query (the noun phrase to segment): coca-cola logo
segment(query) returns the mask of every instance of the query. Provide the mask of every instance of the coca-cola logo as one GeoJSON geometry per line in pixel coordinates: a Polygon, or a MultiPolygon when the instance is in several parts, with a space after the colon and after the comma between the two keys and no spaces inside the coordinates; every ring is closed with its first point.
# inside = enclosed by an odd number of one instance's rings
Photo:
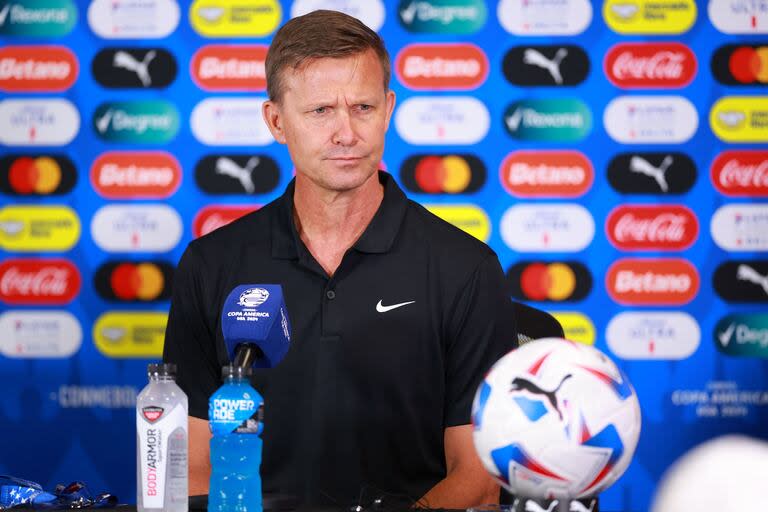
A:
{"type": "Polygon", "coordinates": [[[6,303],[16,305],[62,305],[70,303],[80,291],[81,279],[78,269],[70,261],[63,259],[9,259],[0,264],[0,300],[6,303]]]}
{"type": "Polygon", "coordinates": [[[609,241],[616,247],[622,250],[635,251],[651,250],[668,251],[680,251],[686,249],[692,245],[698,237],[699,227],[696,215],[688,207],[677,205],[623,205],[616,208],[610,213],[606,222],[606,230],[609,241]]]}
{"type": "Polygon", "coordinates": [[[768,197],[768,151],[733,151],[722,152],[713,162],[711,168],[711,179],[714,186],[720,193],[733,197],[768,197]]]}
{"type": "Polygon", "coordinates": [[[578,197],[586,193],[593,183],[594,173],[590,160],[583,154],[577,151],[516,151],[507,156],[500,166],[500,180],[505,189],[512,195],[518,197],[578,197]]]}
{"type": "Polygon", "coordinates": [[[686,304],[692,300],[697,295],[700,284],[700,279],[696,268],[685,259],[649,259],[627,258],[616,261],[608,270],[606,277],[606,288],[608,293],[615,302],[625,305],[662,306],[674,306],[686,304]]]}
{"type": "Polygon", "coordinates": [[[679,88],[688,85],[693,79],[697,70],[697,63],[695,55],[687,46],[679,43],[622,43],[614,46],[607,52],[604,63],[605,73],[609,80],[618,87],[627,89],[642,88],[679,88]]]}
{"type": "Polygon", "coordinates": [[[198,212],[193,221],[193,234],[195,238],[205,235],[239,218],[260,208],[260,205],[245,205],[241,206],[219,205],[212,205],[203,208],[198,212]]]}

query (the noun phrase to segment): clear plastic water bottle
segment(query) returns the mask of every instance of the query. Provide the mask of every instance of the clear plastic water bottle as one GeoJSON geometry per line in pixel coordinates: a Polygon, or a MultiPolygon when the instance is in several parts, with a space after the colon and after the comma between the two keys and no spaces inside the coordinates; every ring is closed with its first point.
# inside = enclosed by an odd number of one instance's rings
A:
{"type": "Polygon", "coordinates": [[[262,497],[260,471],[262,448],[262,440],[260,436],[263,426],[262,422],[263,400],[261,396],[250,384],[248,378],[252,369],[226,365],[222,370],[224,384],[211,397],[209,403],[209,423],[213,436],[210,442],[210,456],[212,468],[209,489],[208,512],[262,512],[262,497]]]}
{"type": "Polygon", "coordinates": [[[176,366],[172,364],[149,364],[148,369],[149,384],[137,396],[137,511],[142,512],[154,511],[183,512],[188,511],[188,398],[175,382],[176,366]]]}

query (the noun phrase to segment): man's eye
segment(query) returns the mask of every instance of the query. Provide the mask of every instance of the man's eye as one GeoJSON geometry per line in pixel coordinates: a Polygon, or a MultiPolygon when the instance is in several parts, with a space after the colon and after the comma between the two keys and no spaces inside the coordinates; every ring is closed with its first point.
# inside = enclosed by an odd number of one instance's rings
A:
{"type": "Polygon", "coordinates": [[[319,107],[313,110],[315,111],[312,112],[319,114],[323,114],[327,111],[327,107],[319,107]]]}
{"type": "Polygon", "coordinates": [[[372,109],[372,106],[370,105],[365,104],[361,104],[359,107],[361,111],[368,111],[372,109]]]}

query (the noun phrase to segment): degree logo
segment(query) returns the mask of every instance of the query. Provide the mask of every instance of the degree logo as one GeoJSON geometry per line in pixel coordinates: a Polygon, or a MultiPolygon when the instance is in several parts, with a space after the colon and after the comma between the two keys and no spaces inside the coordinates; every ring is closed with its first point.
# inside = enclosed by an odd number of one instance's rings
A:
{"type": "Polygon", "coordinates": [[[60,37],[71,32],[76,23],[78,15],[76,7],[70,0],[39,0],[34,2],[19,0],[14,1],[5,1],[0,8],[0,36],[60,37]]]}
{"type": "Polygon", "coordinates": [[[177,75],[177,64],[173,55],[165,49],[146,47],[112,47],[103,49],[97,53],[92,62],[92,73],[96,81],[103,86],[109,88],[157,89],[166,87],[174,81],[177,75]]]}
{"type": "Polygon", "coordinates": [[[467,43],[433,43],[431,44],[412,44],[405,47],[399,52],[395,60],[395,72],[400,82],[407,87],[416,90],[468,90],[477,88],[485,82],[489,69],[489,65],[486,54],[477,46],[467,43]]]}
{"type": "Polygon", "coordinates": [[[80,274],[76,266],[68,260],[62,259],[31,259],[9,259],[0,263],[0,301],[13,305],[64,305],[72,302],[79,293],[81,285],[81,279],[80,274]]]}
{"type": "Polygon", "coordinates": [[[190,74],[197,86],[206,91],[256,91],[261,92],[266,90],[265,63],[268,45],[205,45],[194,53],[190,66],[190,74]]]}
{"type": "Polygon", "coordinates": [[[400,178],[403,185],[407,190],[418,193],[437,194],[455,194],[476,192],[483,186],[486,180],[486,169],[482,161],[474,155],[463,154],[430,155],[418,154],[410,157],[401,165],[400,178]]]}
{"type": "Polygon", "coordinates": [[[697,16],[697,8],[695,0],[606,0],[603,4],[603,15],[607,25],[614,31],[620,34],[640,34],[644,35],[681,34],[687,32],[693,25],[697,16]]]}
{"type": "Polygon", "coordinates": [[[88,9],[88,23],[95,34],[102,38],[109,39],[156,39],[163,38],[171,34],[177,28],[180,18],[180,11],[179,6],[175,0],[147,0],[143,1],[127,0],[93,0],[88,9]]]}
{"type": "Polygon", "coordinates": [[[594,219],[587,209],[580,205],[568,203],[555,203],[551,204],[521,204],[513,206],[504,213],[501,220],[501,237],[512,250],[520,252],[577,252],[586,248],[591,242],[594,236],[595,228],[594,219]]]}
{"type": "Polygon", "coordinates": [[[174,194],[180,184],[182,171],[178,162],[170,153],[158,151],[148,151],[144,152],[108,152],[97,157],[91,168],[91,182],[94,190],[103,197],[110,199],[152,199],[167,198],[174,194]]]}
{"type": "Polygon", "coordinates": [[[189,11],[190,24],[194,30],[202,36],[211,38],[264,37],[276,30],[282,18],[282,9],[278,0],[196,0],[192,4],[189,11]]]}
{"type": "Polygon", "coordinates": [[[481,141],[486,135],[490,127],[490,115],[484,103],[473,97],[413,97],[405,100],[395,112],[395,124],[398,134],[408,143],[418,145],[470,145],[481,141]]]}
{"type": "Polygon", "coordinates": [[[768,197],[768,151],[739,151],[731,150],[722,153],[716,157],[711,166],[711,180],[715,188],[724,195],[732,197],[768,197]]]}
{"type": "Polygon", "coordinates": [[[768,303],[768,260],[740,260],[736,261],[727,261],[719,265],[713,275],[713,286],[718,295],[726,301],[740,303],[768,303]]]}
{"type": "Polygon", "coordinates": [[[509,50],[504,57],[502,67],[506,79],[513,84],[523,86],[564,86],[577,85],[585,80],[590,70],[590,61],[583,49],[573,45],[554,45],[546,46],[540,45],[538,46],[516,46],[509,50]]]}
{"type": "Polygon", "coordinates": [[[604,126],[610,137],[618,142],[627,144],[684,143],[691,139],[696,132],[698,125],[698,114],[692,103],[682,96],[619,96],[611,101],[606,108],[603,118],[604,126]]]}
{"type": "Polygon", "coordinates": [[[74,164],[65,155],[7,155],[0,158],[0,192],[16,196],[35,196],[62,195],[71,191],[77,180],[77,175],[74,164]]]}
{"type": "Polygon", "coordinates": [[[490,220],[486,212],[477,206],[470,204],[432,204],[434,205],[424,204],[425,208],[435,215],[447,222],[473,236],[479,240],[486,242],[490,238],[491,230],[491,225],[490,220]]]}
{"type": "Polygon", "coordinates": [[[575,301],[583,300],[592,289],[592,277],[586,266],[581,263],[573,261],[555,262],[523,261],[515,264],[509,268],[506,274],[508,291],[512,297],[518,300],[539,302],[546,301],[552,302],[575,301]]]}
{"type": "Polygon", "coordinates": [[[610,212],[606,221],[606,230],[608,239],[614,247],[626,251],[681,251],[690,247],[698,238],[699,226],[697,218],[693,211],[682,205],[634,205],[624,204],[615,208],[610,212]]]}
{"type": "Polygon", "coordinates": [[[717,209],[713,215],[710,226],[711,235],[715,243],[724,250],[737,252],[768,251],[768,203],[759,203],[757,204],[733,204],[725,205],[717,209]]]}
{"type": "Polygon", "coordinates": [[[195,167],[195,179],[199,187],[207,193],[216,195],[231,194],[264,194],[273,190],[278,186],[280,175],[279,168],[275,160],[266,155],[211,155],[202,158],[195,167]]]}
{"type": "Polygon", "coordinates": [[[553,311],[549,313],[559,322],[563,329],[565,339],[592,346],[595,342],[596,336],[596,332],[595,327],[590,318],[580,312],[562,311],[553,311]]]}
{"type": "Polygon", "coordinates": [[[465,35],[477,32],[484,26],[487,18],[487,9],[484,0],[401,0],[398,7],[398,18],[402,26],[409,32],[465,35]]]}
{"type": "Polygon", "coordinates": [[[165,262],[159,261],[111,261],[99,267],[94,276],[94,286],[98,294],[103,298],[110,301],[129,302],[144,302],[166,300],[171,298],[171,286],[173,275],[173,266],[165,262]]]}
{"type": "Polygon", "coordinates": [[[714,330],[714,339],[717,349],[722,353],[733,356],[768,358],[768,313],[754,313],[752,314],[730,314],[719,320],[714,330]]]}
{"type": "Polygon", "coordinates": [[[71,313],[64,311],[36,310],[11,310],[0,314],[0,331],[4,334],[0,341],[0,353],[7,357],[24,359],[37,358],[66,358],[71,356],[79,350],[82,340],[82,329],[80,323],[71,313]]]}
{"type": "Polygon", "coordinates": [[[735,1],[725,0],[710,0],[708,4],[708,13],[711,23],[720,31],[727,34],[768,34],[768,5],[762,1],[739,0],[735,1]]]}
{"type": "Polygon", "coordinates": [[[686,260],[677,258],[663,259],[652,259],[627,258],[618,260],[610,266],[606,275],[606,288],[609,295],[615,302],[624,305],[653,306],[679,306],[689,303],[698,293],[700,281],[698,272],[694,266],[686,260]]]}
{"type": "Polygon", "coordinates": [[[695,164],[687,155],[677,152],[640,152],[636,153],[622,153],[613,158],[609,164],[607,173],[608,181],[615,190],[622,194],[678,195],[688,192],[696,182],[697,176],[697,170],[695,164]]]}
{"type": "Polygon", "coordinates": [[[265,98],[207,98],[196,105],[191,115],[190,123],[193,134],[197,140],[204,144],[214,146],[248,146],[252,145],[263,146],[275,142],[262,117],[262,108],[265,98]]]}
{"type": "Polygon", "coordinates": [[[105,356],[111,358],[162,358],[163,347],[167,322],[167,314],[153,311],[137,312],[126,312],[108,311],[100,316],[94,324],[92,334],[95,346],[105,356]]]}
{"type": "Polygon", "coordinates": [[[509,33],[519,36],[554,36],[577,35],[585,31],[591,23],[593,15],[592,2],[588,0],[560,0],[555,2],[547,0],[502,0],[498,3],[497,16],[502,27],[509,33]]]}
{"type": "Polygon", "coordinates": [[[546,99],[524,100],[513,103],[507,108],[504,114],[504,126],[512,137],[522,140],[539,141],[574,142],[583,140],[591,132],[592,124],[592,116],[590,110],[584,102],[578,99],[559,99],[546,99]]]}
{"type": "Polygon", "coordinates": [[[149,100],[145,101],[127,101],[101,104],[94,113],[92,123],[97,136],[106,141],[125,143],[165,143],[175,138],[179,128],[179,120],[178,113],[174,105],[168,102],[160,100],[149,100]]]}
{"type": "Polygon", "coordinates": [[[107,252],[117,253],[122,252],[164,252],[169,251],[177,245],[182,236],[182,222],[180,216],[172,207],[162,204],[120,205],[111,204],[103,207],[96,211],[91,222],[91,236],[98,247],[107,252]]]}
{"type": "Polygon", "coordinates": [[[621,43],[614,46],[607,52],[604,63],[605,73],[611,83],[623,89],[637,89],[660,88],[668,89],[685,87],[692,81],[697,71],[697,61],[693,52],[686,46],[680,43],[667,42],[669,43],[621,43]]]}
{"type": "Polygon", "coordinates": [[[63,146],[69,144],[78,133],[80,125],[80,116],[75,106],[69,100],[49,98],[51,99],[7,99],[0,102],[0,143],[12,146],[63,146]]]}
{"type": "Polygon", "coordinates": [[[699,325],[691,315],[683,312],[622,312],[612,318],[606,329],[606,342],[612,352],[623,359],[634,360],[683,360],[694,354],[700,344],[701,332],[699,325]]]}
{"type": "Polygon", "coordinates": [[[764,96],[730,96],[719,99],[713,106],[710,112],[710,126],[717,137],[726,142],[740,142],[763,143],[768,142],[768,99],[764,96]]]}
{"type": "Polygon", "coordinates": [[[67,48],[63,46],[45,45],[34,46],[6,46],[0,49],[0,90],[8,92],[60,92],[69,89],[77,79],[79,67],[77,57],[67,48]]]}
{"type": "Polygon", "coordinates": [[[572,198],[584,195],[591,187],[594,177],[594,172],[591,162],[583,153],[576,151],[540,151],[517,151],[510,154],[503,161],[500,168],[500,180],[507,192],[516,197],[560,198],[572,198]]]}
{"type": "Polygon", "coordinates": [[[211,205],[203,208],[197,213],[193,221],[193,236],[197,238],[205,235],[236,220],[245,215],[259,209],[261,205],[211,205]]]}
{"type": "Polygon", "coordinates": [[[10,206],[0,209],[0,248],[6,251],[15,252],[64,252],[73,248],[80,238],[80,221],[74,210],[65,206],[35,206],[10,206]]]}
{"type": "Polygon", "coordinates": [[[381,0],[367,0],[363,3],[358,0],[295,0],[291,9],[291,18],[297,17],[319,9],[332,10],[342,12],[360,20],[371,29],[376,32],[380,30],[384,23],[385,19],[385,7],[381,0]]]}

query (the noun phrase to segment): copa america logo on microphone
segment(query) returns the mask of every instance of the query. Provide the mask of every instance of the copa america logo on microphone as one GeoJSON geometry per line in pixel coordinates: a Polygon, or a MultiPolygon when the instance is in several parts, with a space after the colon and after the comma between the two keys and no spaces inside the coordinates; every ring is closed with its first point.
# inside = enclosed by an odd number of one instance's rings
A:
{"type": "Polygon", "coordinates": [[[269,299],[269,292],[263,288],[250,288],[240,294],[237,304],[247,308],[257,308],[269,299]]]}

